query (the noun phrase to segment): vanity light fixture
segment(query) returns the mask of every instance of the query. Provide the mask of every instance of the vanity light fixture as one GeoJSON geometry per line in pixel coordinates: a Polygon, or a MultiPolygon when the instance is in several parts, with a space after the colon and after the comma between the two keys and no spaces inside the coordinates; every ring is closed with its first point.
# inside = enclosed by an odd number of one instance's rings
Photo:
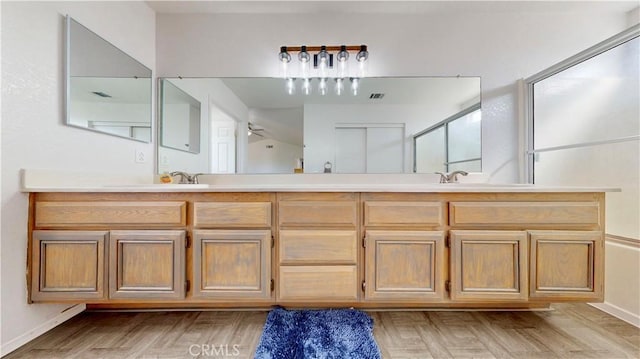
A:
{"type": "Polygon", "coordinates": [[[312,92],[311,83],[312,78],[318,78],[318,93],[324,95],[328,92],[330,83],[335,82],[334,89],[336,95],[341,95],[344,91],[344,83],[350,79],[352,93],[357,96],[360,79],[366,75],[365,68],[369,55],[367,45],[311,46],[301,45],[303,46],[282,46],[278,55],[279,60],[283,67],[282,77],[286,80],[286,91],[291,95],[296,94],[296,78],[301,79],[300,89],[302,94],[308,95],[312,92]],[[288,68],[292,58],[292,53],[297,53],[299,64],[298,70],[288,68]],[[352,73],[349,68],[349,60],[353,51],[357,64],[356,73],[352,73]],[[334,57],[336,65],[334,68],[334,57]],[[330,82],[329,79],[336,79],[330,82]]]}

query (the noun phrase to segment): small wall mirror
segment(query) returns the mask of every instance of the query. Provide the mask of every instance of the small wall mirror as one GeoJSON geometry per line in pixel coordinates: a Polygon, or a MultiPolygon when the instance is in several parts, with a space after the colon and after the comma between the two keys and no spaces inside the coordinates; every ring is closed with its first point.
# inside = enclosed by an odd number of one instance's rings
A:
{"type": "Polygon", "coordinates": [[[160,79],[160,86],[161,110],[160,115],[160,145],[165,147],[197,154],[200,153],[200,127],[201,105],[200,101],[190,95],[168,79],[160,79]]]}
{"type": "Polygon", "coordinates": [[[66,20],[66,124],[72,126],[144,142],[151,142],[152,71],[67,15],[66,20]]]}

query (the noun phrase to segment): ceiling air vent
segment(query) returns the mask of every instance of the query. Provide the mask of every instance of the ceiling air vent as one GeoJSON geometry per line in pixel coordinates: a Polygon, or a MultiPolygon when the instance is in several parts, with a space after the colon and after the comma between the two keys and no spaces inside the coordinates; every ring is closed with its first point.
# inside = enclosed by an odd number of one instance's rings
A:
{"type": "Polygon", "coordinates": [[[383,93],[371,93],[369,97],[369,99],[381,99],[386,95],[383,93]]]}
{"type": "Polygon", "coordinates": [[[112,96],[103,92],[99,91],[93,91],[92,93],[100,97],[107,98],[111,98],[112,96]]]}

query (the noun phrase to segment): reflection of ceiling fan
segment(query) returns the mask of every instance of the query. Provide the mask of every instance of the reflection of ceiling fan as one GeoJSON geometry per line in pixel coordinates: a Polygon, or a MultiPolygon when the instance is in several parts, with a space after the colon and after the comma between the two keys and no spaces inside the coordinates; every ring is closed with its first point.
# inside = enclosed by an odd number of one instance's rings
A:
{"type": "Polygon", "coordinates": [[[254,134],[260,137],[264,137],[264,135],[263,135],[258,132],[264,131],[264,128],[260,128],[251,123],[248,123],[248,136],[250,136],[253,134],[254,134]]]}

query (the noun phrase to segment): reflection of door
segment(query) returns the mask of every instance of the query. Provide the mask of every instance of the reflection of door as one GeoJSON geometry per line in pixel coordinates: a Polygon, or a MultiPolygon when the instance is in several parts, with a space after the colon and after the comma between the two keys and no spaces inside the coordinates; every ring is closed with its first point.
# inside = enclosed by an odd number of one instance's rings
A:
{"type": "Polygon", "coordinates": [[[335,171],[337,173],[366,173],[366,128],[336,128],[336,148],[335,171]]]}
{"type": "Polygon", "coordinates": [[[336,153],[334,169],[336,173],[402,173],[404,165],[404,125],[359,124],[354,126],[343,125],[336,128],[336,153]]]}
{"type": "Polygon", "coordinates": [[[235,173],[236,140],[235,135],[236,122],[229,116],[212,105],[211,110],[211,116],[212,120],[211,125],[211,169],[212,173],[235,173]]]}
{"type": "Polygon", "coordinates": [[[367,148],[366,173],[403,173],[403,167],[404,127],[367,127],[367,148]]]}

